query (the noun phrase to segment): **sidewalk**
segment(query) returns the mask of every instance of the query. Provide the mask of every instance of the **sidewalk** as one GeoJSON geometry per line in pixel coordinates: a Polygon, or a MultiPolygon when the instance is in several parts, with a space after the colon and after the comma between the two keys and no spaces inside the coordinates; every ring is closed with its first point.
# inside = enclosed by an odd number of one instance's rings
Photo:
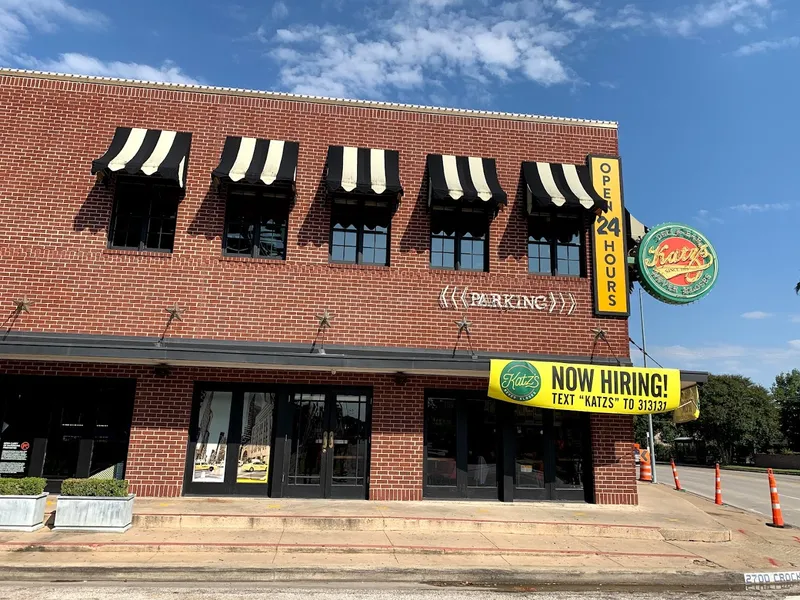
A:
{"type": "Polygon", "coordinates": [[[62,532],[46,529],[30,534],[0,532],[0,579],[41,578],[143,578],[175,581],[207,576],[218,580],[259,579],[359,579],[417,581],[447,577],[487,577],[511,580],[599,578],[607,582],[648,577],[700,583],[741,581],[741,571],[800,568],[800,536],[797,530],[772,530],[757,516],[655,485],[640,485],[640,507],[520,503],[516,504],[451,502],[395,503],[276,500],[137,499],[136,526],[124,535],[62,532]]]}

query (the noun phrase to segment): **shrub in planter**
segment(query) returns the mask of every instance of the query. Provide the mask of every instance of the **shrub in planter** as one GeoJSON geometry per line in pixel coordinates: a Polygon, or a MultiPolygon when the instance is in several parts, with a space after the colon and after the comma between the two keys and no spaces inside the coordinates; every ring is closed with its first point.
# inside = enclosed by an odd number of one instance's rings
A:
{"type": "Polygon", "coordinates": [[[12,495],[19,496],[37,496],[43,493],[46,485],[46,480],[42,478],[28,477],[30,478],[0,478],[0,496],[8,496],[12,495]]]}
{"type": "Polygon", "coordinates": [[[73,530],[111,532],[123,532],[128,530],[132,523],[133,495],[129,494],[128,482],[124,480],[90,479],[69,479],[62,482],[61,495],[58,497],[54,529],[59,530],[73,530]]]}
{"type": "Polygon", "coordinates": [[[62,482],[61,491],[62,496],[104,497],[127,497],[129,493],[129,484],[127,480],[105,479],[68,479],[62,482]]]}
{"type": "Polygon", "coordinates": [[[34,531],[44,526],[44,517],[47,495],[44,491],[46,480],[41,478],[0,478],[0,530],[21,531],[34,531]]]}

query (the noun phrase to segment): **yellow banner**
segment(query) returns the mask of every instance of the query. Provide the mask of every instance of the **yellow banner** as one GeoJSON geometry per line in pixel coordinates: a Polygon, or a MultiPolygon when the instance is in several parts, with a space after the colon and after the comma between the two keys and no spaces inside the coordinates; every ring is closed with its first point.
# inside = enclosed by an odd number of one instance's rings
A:
{"type": "Polygon", "coordinates": [[[673,414],[673,422],[677,424],[693,421],[698,419],[700,414],[699,405],[699,393],[697,384],[681,390],[680,404],[673,414]]]}
{"type": "Polygon", "coordinates": [[[604,199],[608,202],[608,210],[596,217],[592,231],[592,252],[594,286],[595,316],[629,316],[628,270],[626,248],[626,220],[622,194],[621,163],[618,157],[589,156],[589,165],[595,190],[604,199]]]}
{"type": "Polygon", "coordinates": [[[675,369],[657,369],[630,367],[620,367],[517,360],[492,360],[488,395],[492,398],[513,403],[551,409],[614,414],[647,414],[673,411],[680,405],[681,397],[680,371],[675,369]]]}

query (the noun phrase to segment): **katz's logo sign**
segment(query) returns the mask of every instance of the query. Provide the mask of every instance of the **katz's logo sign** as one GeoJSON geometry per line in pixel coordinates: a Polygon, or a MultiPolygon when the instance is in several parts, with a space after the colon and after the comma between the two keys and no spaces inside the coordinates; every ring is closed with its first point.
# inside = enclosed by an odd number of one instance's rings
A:
{"type": "Polygon", "coordinates": [[[668,223],[652,228],[641,241],[637,257],[637,264],[640,274],[640,282],[647,292],[663,302],[675,304],[684,304],[693,302],[707,294],[716,282],[718,271],[718,262],[716,252],[706,237],[695,229],[685,225],[673,223],[668,223]]]}

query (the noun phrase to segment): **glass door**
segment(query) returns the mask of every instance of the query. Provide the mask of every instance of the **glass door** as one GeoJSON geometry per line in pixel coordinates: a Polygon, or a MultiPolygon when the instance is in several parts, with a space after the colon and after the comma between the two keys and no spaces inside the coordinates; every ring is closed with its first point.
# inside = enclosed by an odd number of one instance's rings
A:
{"type": "Polygon", "coordinates": [[[315,498],[366,498],[368,487],[371,395],[363,391],[338,390],[333,389],[324,391],[291,392],[287,394],[278,439],[283,439],[283,466],[281,495],[288,497],[315,498]]]}
{"type": "Polygon", "coordinates": [[[283,496],[307,498],[325,498],[325,489],[323,456],[327,455],[328,436],[327,431],[327,422],[330,416],[326,414],[327,404],[326,394],[302,393],[290,394],[289,405],[291,417],[291,432],[288,441],[291,449],[287,457],[288,464],[284,466],[286,474],[283,491],[283,496]]]}
{"type": "Polygon", "coordinates": [[[367,414],[368,410],[368,396],[364,394],[359,395],[347,394],[337,394],[331,398],[334,403],[329,414],[328,428],[327,467],[330,473],[328,480],[329,490],[325,497],[338,498],[366,498],[366,487],[369,435],[367,414]]]}
{"type": "Polygon", "coordinates": [[[502,446],[501,430],[497,412],[497,403],[493,400],[462,393],[433,393],[426,396],[425,417],[424,496],[438,498],[465,498],[498,499],[498,474],[502,472],[500,458],[502,446]]]}

